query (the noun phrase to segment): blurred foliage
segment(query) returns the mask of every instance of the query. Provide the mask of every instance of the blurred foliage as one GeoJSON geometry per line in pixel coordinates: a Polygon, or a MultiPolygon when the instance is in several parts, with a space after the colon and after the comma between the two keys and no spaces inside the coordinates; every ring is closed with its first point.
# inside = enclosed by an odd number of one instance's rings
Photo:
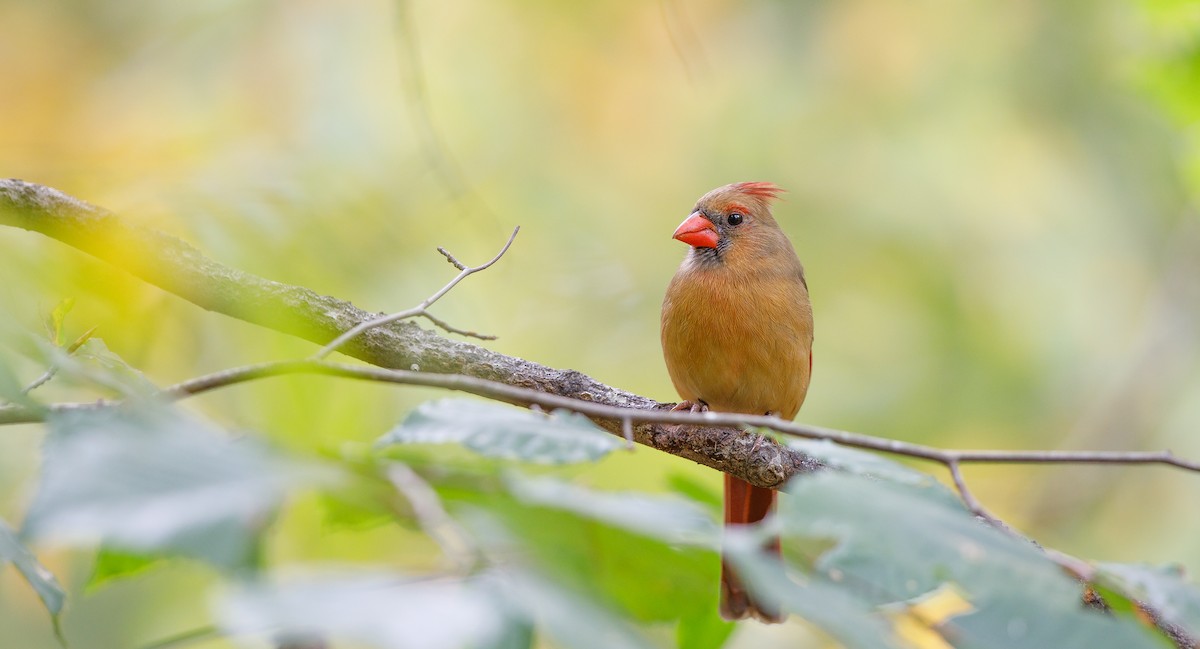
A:
{"type": "Polygon", "coordinates": [[[580,414],[558,411],[547,417],[535,412],[517,411],[499,404],[485,403],[463,399],[443,399],[420,405],[398,426],[381,438],[380,444],[408,444],[415,443],[436,444],[457,443],[486,455],[507,459],[550,464],[579,462],[599,459],[618,446],[621,442],[580,414]]]}
{"type": "MultiPolygon", "coordinates": [[[[659,298],[684,250],[668,236],[699,194],[726,181],[771,180],[791,190],[776,212],[806,264],[817,316],[816,375],[801,419],[831,427],[954,447],[1157,449],[1200,458],[1200,229],[1194,207],[1200,184],[1200,6],[1176,0],[1045,3],[730,2],[565,3],[545,2],[105,2],[0,0],[0,61],[7,62],[0,100],[0,173],[56,187],[188,240],[224,263],[386,311],[411,306],[448,280],[452,271],[433,250],[441,244],[469,263],[488,259],[516,223],[523,232],[501,264],[460,286],[434,309],[451,323],[501,336],[488,346],[667,401],[673,397],[656,341],[659,298]]],[[[205,312],[50,240],[22,231],[0,230],[0,394],[11,401],[93,326],[99,339],[33,395],[46,402],[125,394],[229,366],[310,353],[313,346],[205,312]]],[[[967,477],[988,507],[1035,538],[1076,555],[1119,562],[1175,563],[1200,572],[1200,480],[1154,467],[970,467],[967,477]]],[[[186,408],[303,461],[325,458],[372,473],[368,445],[435,392],[290,376],[251,384],[189,400],[186,408]]],[[[212,622],[200,596],[221,578],[208,568],[178,559],[86,592],[93,554],[37,545],[37,556],[69,594],[63,630],[75,647],[135,646],[212,622]]],[[[415,526],[397,527],[377,497],[386,485],[357,482],[335,496],[291,495],[264,539],[265,563],[271,567],[333,560],[417,573],[434,566],[438,549],[415,526]]],[[[586,487],[709,496],[720,488],[718,474],[641,448],[586,465],[545,470],[586,487]]],[[[22,426],[0,430],[0,517],[20,528],[34,505],[44,427],[22,426]]],[[[38,596],[7,569],[0,572],[0,630],[19,647],[54,646],[38,596]]],[[[827,639],[791,623],[779,628],[739,625],[730,647],[823,646],[827,639]]],[[[435,483],[469,495],[497,464],[452,457],[463,469],[435,483]]],[[[693,627],[650,630],[661,643],[730,632],[698,613],[693,627]]],[[[716,560],[704,553],[672,560],[712,584],[716,560]]],[[[591,562],[619,573],[623,564],[576,545],[576,572],[591,562]]],[[[564,545],[627,532],[591,532],[560,523],[564,545]]],[[[646,601],[608,603],[664,620],[646,601]]]]}
{"type": "MultiPolygon", "coordinates": [[[[673,626],[679,647],[721,647],[733,626],[717,620],[713,583],[719,545],[764,606],[797,615],[849,649],[1040,648],[1126,649],[1174,646],[1140,616],[1134,601],[1148,601],[1189,638],[1200,632],[1195,613],[1200,591],[1171,571],[1105,563],[1097,586],[1113,605],[1108,614],[1084,606],[1084,585],[1070,577],[1034,545],[975,519],[950,490],[910,469],[852,449],[821,449],[838,460],[838,469],[794,478],[776,515],[762,524],[722,532],[711,511],[684,498],[598,491],[553,478],[526,476],[510,458],[535,435],[556,439],[532,455],[539,464],[594,463],[597,458],[557,441],[581,430],[574,418],[511,411],[481,418],[482,408],[466,404],[456,422],[445,399],[425,407],[382,440],[392,445],[427,444],[434,416],[439,430],[459,429],[492,443],[473,445],[481,455],[510,461],[467,468],[428,463],[424,476],[394,459],[380,459],[375,472],[321,472],[248,440],[225,439],[163,404],[129,400],[120,406],[52,415],[42,477],[22,531],[33,544],[104,545],[92,584],[156,567],[150,558],[193,558],[224,572],[226,585],[213,594],[215,627],[183,632],[178,637],[227,637],[238,646],[257,646],[255,639],[346,641],[380,649],[555,646],[565,649],[639,649],[657,646],[655,626],[673,626]],[[314,563],[281,567],[247,561],[248,551],[267,533],[284,497],[311,486],[335,495],[349,481],[391,483],[408,507],[385,495],[399,519],[415,525],[438,544],[442,567],[409,575],[362,559],[353,568],[314,563]],[[781,534],[788,561],[763,553],[765,539],[781,534]]],[[[58,631],[64,592],[17,537],[0,521],[0,559],[11,560],[42,599],[58,631]]]]}

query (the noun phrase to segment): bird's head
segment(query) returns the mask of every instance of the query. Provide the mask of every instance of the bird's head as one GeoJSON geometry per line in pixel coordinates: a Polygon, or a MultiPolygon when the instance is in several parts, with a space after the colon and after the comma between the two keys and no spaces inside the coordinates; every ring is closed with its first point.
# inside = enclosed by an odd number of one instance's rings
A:
{"type": "Polygon", "coordinates": [[[692,246],[692,255],[701,262],[724,262],[729,254],[738,254],[742,251],[750,252],[761,251],[772,246],[782,237],[784,245],[789,245],[771,214],[770,205],[784,190],[769,182],[742,182],[719,187],[708,192],[698,200],[690,215],[679,225],[672,237],[692,246]]]}

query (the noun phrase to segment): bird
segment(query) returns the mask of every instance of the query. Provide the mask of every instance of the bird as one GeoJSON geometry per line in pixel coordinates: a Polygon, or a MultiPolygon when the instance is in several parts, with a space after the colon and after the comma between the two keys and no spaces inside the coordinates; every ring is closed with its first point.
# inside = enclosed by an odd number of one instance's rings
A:
{"type": "MultiPolygon", "coordinates": [[[[673,238],[691,246],[665,292],[661,317],[661,341],[667,371],[682,401],[673,409],[777,416],[789,421],[795,417],[806,397],[812,373],[813,314],[804,270],[792,244],[772,215],[771,206],[784,190],[770,182],[740,182],[719,187],[704,194],[674,232],[673,238]]],[[[763,519],[773,508],[777,493],[727,474],[724,478],[724,522],[726,527],[751,524],[763,519]]],[[[727,621],[751,617],[766,622],[782,622],[780,612],[753,599],[728,561],[722,556],[719,612],[727,621]]],[[[769,551],[780,554],[778,538],[767,546],[769,551]]]]}

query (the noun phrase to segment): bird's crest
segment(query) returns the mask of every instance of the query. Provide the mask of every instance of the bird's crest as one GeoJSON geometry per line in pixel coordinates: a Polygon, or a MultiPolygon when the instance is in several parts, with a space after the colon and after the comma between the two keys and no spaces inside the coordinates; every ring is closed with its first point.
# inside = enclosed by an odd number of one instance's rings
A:
{"type": "Polygon", "coordinates": [[[753,182],[742,182],[733,184],[732,188],[744,194],[762,198],[768,201],[775,201],[785,190],[770,182],[760,181],[753,182]]]}

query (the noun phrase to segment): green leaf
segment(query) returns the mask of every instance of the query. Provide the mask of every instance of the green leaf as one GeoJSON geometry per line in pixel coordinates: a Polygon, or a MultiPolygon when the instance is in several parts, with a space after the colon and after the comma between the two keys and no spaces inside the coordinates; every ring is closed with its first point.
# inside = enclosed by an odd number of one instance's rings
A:
{"type": "Polygon", "coordinates": [[[378,444],[459,443],[485,456],[548,464],[562,464],[597,460],[622,444],[621,440],[599,428],[581,415],[559,411],[546,415],[493,403],[462,399],[443,399],[422,404],[409,415],[403,423],[382,437],[378,444]]]}
{"type": "Polygon", "coordinates": [[[16,406],[33,409],[40,412],[44,412],[44,407],[27,394],[24,390],[25,385],[6,361],[0,359],[0,399],[16,406]]]}
{"type": "Polygon", "coordinates": [[[103,339],[91,336],[89,331],[86,338],[73,351],[36,339],[36,354],[41,362],[52,368],[59,377],[78,384],[103,387],[115,394],[123,396],[148,397],[158,392],[158,388],[139,371],[128,364],[117,354],[108,349],[103,339]]]}
{"type": "Polygon", "coordinates": [[[403,576],[381,569],[359,574],[340,574],[311,576],[272,583],[254,583],[239,585],[219,599],[217,616],[222,627],[231,634],[291,638],[319,637],[385,649],[458,649],[462,647],[486,647],[490,649],[522,649],[531,646],[533,623],[561,649],[649,649],[653,646],[625,622],[588,599],[525,570],[516,568],[464,578],[403,576]]]}
{"type": "Polygon", "coordinates": [[[668,496],[650,496],[634,492],[612,493],[599,492],[550,478],[529,478],[511,473],[505,480],[509,490],[523,503],[565,510],[671,544],[688,545],[714,549],[719,546],[720,529],[705,510],[687,500],[668,496]]]}
{"type": "Polygon", "coordinates": [[[711,603],[707,606],[680,616],[676,631],[676,646],[680,649],[717,649],[723,646],[736,627],[734,623],[723,620],[718,613],[718,606],[717,591],[714,587],[711,603]]]}
{"type": "Polygon", "coordinates": [[[126,577],[141,573],[160,563],[160,558],[143,554],[136,554],[105,547],[102,547],[97,554],[91,575],[85,587],[88,591],[96,589],[112,580],[126,577]]]}
{"type": "Polygon", "coordinates": [[[23,386],[16,374],[11,368],[7,362],[0,360],[0,399],[11,402],[15,402],[22,397],[22,390],[23,386]]]}
{"type": "Polygon", "coordinates": [[[538,626],[553,642],[555,646],[565,649],[651,649],[653,645],[619,617],[580,594],[528,573],[507,574],[500,584],[500,591],[507,602],[537,622],[538,626]]]}
{"type": "Polygon", "coordinates": [[[695,515],[700,510],[684,501],[684,515],[672,510],[681,502],[672,498],[650,499],[649,509],[635,497],[630,501],[631,521],[610,507],[620,507],[626,495],[606,493],[591,494],[600,504],[578,493],[583,488],[573,487],[559,503],[549,493],[563,486],[560,482],[534,480],[535,489],[519,488],[520,496],[457,493],[447,504],[486,554],[520,559],[521,563],[538,567],[538,573],[553,578],[555,583],[605,605],[623,610],[626,617],[647,622],[660,622],[716,615],[718,560],[714,547],[716,524],[695,515]],[[665,525],[655,528],[650,512],[660,512],[665,525]],[[703,547],[659,540],[699,542],[703,547]]]}
{"type": "Polygon", "coordinates": [[[1102,586],[1118,591],[1133,600],[1146,604],[1161,616],[1165,621],[1180,627],[1192,638],[1200,637],[1200,591],[1195,584],[1187,583],[1179,567],[1138,565],[1111,563],[1098,563],[1096,581],[1102,586]]]}
{"type": "Polygon", "coordinates": [[[148,395],[156,393],[159,389],[143,373],[127,363],[124,359],[109,349],[101,338],[90,337],[75,352],[71,358],[78,359],[79,363],[66,365],[61,371],[66,372],[68,367],[72,371],[80,372],[105,385],[125,395],[148,395]]]}
{"type": "Polygon", "coordinates": [[[69,355],[74,353],[90,340],[93,338],[98,326],[95,326],[79,335],[70,345],[66,347],[66,351],[69,355]]]}
{"type": "Polygon", "coordinates": [[[283,459],[252,438],[231,439],[174,409],[154,404],[139,404],[129,407],[58,412],[50,417],[40,484],[26,520],[25,532],[33,537],[71,543],[99,541],[112,548],[139,554],[176,554],[205,560],[219,566],[245,568],[255,563],[257,536],[270,522],[277,507],[292,488],[331,480],[331,474],[314,466],[283,459]]]}
{"type": "Polygon", "coordinates": [[[954,644],[963,649],[1043,649],[1047,647],[1066,649],[1128,649],[1143,648],[1168,649],[1173,646],[1167,639],[1130,616],[1114,617],[1085,607],[1077,601],[1049,597],[1037,591],[1038,584],[1030,584],[1024,590],[993,594],[977,612],[955,618],[946,625],[952,637],[962,638],[954,644]]]}
{"type": "Polygon", "coordinates": [[[65,598],[65,593],[53,575],[37,561],[36,557],[19,541],[13,530],[4,519],[0,519],[0,567],[5,562],[12,562],[23,577],[33,588],[51,615],[56,617],[61,613],[65,598]]]}
{"type": "Polygon", "coordinates": [[[518,620],[511,620],[500,635],[487,643],[480,645],[480,649],[533,649],[535,638],[534,626],[530,623],[523,623],[518,620]]]}
{"type": "Polygon", "coordinates": [[[902,649],[885,618],[877,613],[872,602],[842,584],[789,571],[780,560],[763,551],[758,535],[731,530],[726,536],[726,553],[737,566],[739,574],[758,599],[776,609],[799,615],[820,628],[849,649],[902,649]]]}
{"type": "Polygon", "coordinates": [[[917,486],[830,471],[794,479],[778,510],[786,548],[832,541],[834,546],[806,559],[811,576],[877,605],[902,603],[947,584],[954,586],[974,610],[937,621],[939,629],[960,648],[1110,648],[1161,647],[1161,638],[1132,619],[1110,617],[1082,607],[1082,588],[1034,546],[976,520],[939,485],[917,486]]]}
{"type": "Polygon", "coordinates": [[[507,617],[490,584],[482,583],[480,579],[418,578],[391,573],[385,568],[368,573],[313,576],[284,580],[274,583],[249,583],[234,588],[219,599],[217,615],[220,624],[229,634],[300,638],[315,636],[387,649],[452,649],[489,644],[513,635],[507,617]]]}
{"type": "Polygon", "coordinates": [[[692,475],[679,472],[672,472],[667,475],[667,484],[670,489],[682,496],[715,512],[720,512],[723,508],[723,495],[718,481],[713,481],[711,484],[703,481],[692,475]]]}
{"type": "Polygon", "coordinates": [[[75,298],[64,298],[56,305],[49,316],[47,324],[50,330],[51,340],[56,346],[62,346],[62,333],[66,316],[71,311],[75,304],[75,298]]]}

